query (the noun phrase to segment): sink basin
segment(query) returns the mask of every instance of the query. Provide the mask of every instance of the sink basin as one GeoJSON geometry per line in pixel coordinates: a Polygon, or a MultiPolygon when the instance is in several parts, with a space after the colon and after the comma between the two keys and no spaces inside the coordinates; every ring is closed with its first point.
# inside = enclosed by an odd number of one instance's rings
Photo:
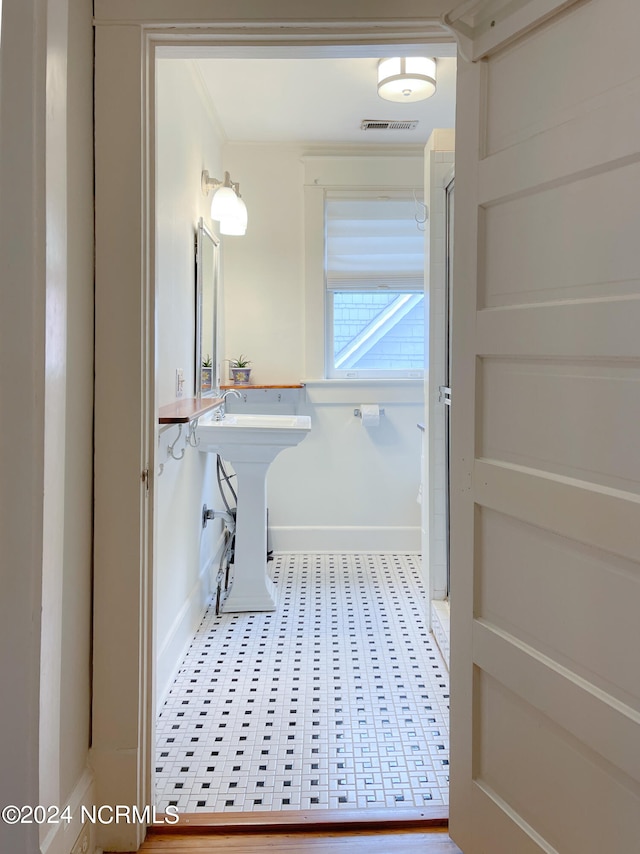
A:
{"type": "Polygon", "coordinates": [[[270,462],[283,448],[298,445],[311,429],[310,416],[277,415],[233,414],[224,416],[222,420],[217,421],[212,417],[200,421],[197,431],[201,451],[217,453],[230,462],[245,460],[270,462]]]}
{"type": "Polygon", "coordinates": [[[257,429],[261,428],[268,429],[299,429],[308,426],[310,429],[310,420],[309,416],[281,415],[241,414],[226,414],[221,421],[214,422],[223,427],[228,427],[257,429]]]}
{"type": "Polygon", "coordinates": [[[281,451],[299,444],[312,429],[309,416],[277,415],[231,414],[217,421],[211,416],[200,421],[197,430],[200,452],[218,454],[232,465],[236,473],[238,502],[236,514],[235,548],[232,583],[221,607],[224,613],[274,610],[276,606],[274,585],[267,573],[267,540],[266,519],[267,515],[266,478],[268,467],[281,451]]]}

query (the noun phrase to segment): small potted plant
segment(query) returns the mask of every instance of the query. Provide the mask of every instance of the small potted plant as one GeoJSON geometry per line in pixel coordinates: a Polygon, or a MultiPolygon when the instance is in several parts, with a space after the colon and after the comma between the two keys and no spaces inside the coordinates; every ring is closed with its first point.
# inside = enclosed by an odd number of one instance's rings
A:
{"type": "Polygon", "coordinates": [[[247,359],[241,353],[239,357],[229,360],[230,370],[230,376],[231,380],[234,385],[243,385],[250,384],[250,379],[251,369],[249,366],[252,362],[247,359]]]}

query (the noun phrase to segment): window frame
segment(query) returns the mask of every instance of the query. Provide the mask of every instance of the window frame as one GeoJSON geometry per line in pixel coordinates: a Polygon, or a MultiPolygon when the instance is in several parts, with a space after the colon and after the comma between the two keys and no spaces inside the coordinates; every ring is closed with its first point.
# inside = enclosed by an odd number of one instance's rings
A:
{"type": "MultiPolygon", "coordinates": [[[[336,368],[334,364],[334,297],[336,293],[347,292],[372,293],[383,289],[375,287],[363,287],[353,286],[342,291],[338,288],[329,288],[327,282],[327,201],[332,200],[374,200],[383,195],[387,198],[408,201],[413,200],[412,190],[403,189],[390,190],[386,187],[368,187],[357,190],[325,189],[323,193],[322,211],[323,223],[323,265],[322,276],[324,311],[323,317],[324,335],[324,378],[328,380],[382,379],[422,379],[425,375],[428,356],[427,346],[428,336],[428,315],[424,316],[424,345],[423,368],[374,369],[350,368],[336,368]]],[[[392,288],[383,290],[393,293],[421,294],[423,299],[427,296],[426,281],[426,268],[423,266],[423,290],[413,289],[404,290],[392,288]]]]}
{"type": "MultiPolygon", "coordinates": [[[[331,388],[353,385],[358,379],[332,380],[326,379],[325,362],[326,340],[326,321],[324,263],[324,212],[325,194],[329,191],[334,198],[339,193],[353,197],[371,191],[390,196],[411,194],[414,189],[423,190],[425,178],[425,153],[423,144],[390,147],[380,146],[309,146],[300,158],[303,175],[303,244],[302,273],[304,285],[304,301],[301,318],[304,326],[304,358],[303,377],[305,381],[324,384],[331,388]]],[[[406,380],[402,378],[371,380],[374,384],[415,384],[421,381],[413,377],[406,380]]],[[[425,266],[425,292],[428,272],[425,266]]]]}

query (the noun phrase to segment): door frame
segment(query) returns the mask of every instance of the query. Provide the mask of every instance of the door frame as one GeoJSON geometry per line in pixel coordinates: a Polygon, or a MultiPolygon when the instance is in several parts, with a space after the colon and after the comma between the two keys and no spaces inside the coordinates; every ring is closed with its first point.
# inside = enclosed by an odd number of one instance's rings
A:
{"type": "MultiPolygon", "coordinates": [[[[408,45],[453,42],[450,34],[436,18],[372,23],[354,20],[286,23],[286,37],[280,22],[252,26],[251,20],[194,25],[191,21],[158,22],[134,17],[129,21],[96,18],[95,114],[96,130],[96,322],[94,619],[93,732],[91,763],[95,771],[97,804],[135,804],[141,812],[153,802],[152,766],[154,739],[154,513],[157,434],[155,392],[155,205],[154,68],[158,51],[166,47],[192,52],[214,47],[217,55],[237,56],[257,48],[287,46],[315,56],[370,55],[372,46],[382,51],[392,44],[400,50],[408,45]]],[[[100,825],[98,845],[115,850],[138,848],[145,836],[146,822],[100,825]]]]}
{"type": "MultiPolygon", "coordinates": [[[[455,184],[455,165],[444,182],[445,204],[445,289],[444,336],[445,386],[451,389],[452,317],[453,249],[454,221],[453,205],[455,184]]],[[[451,581],[450,576],[450,551],[451,543],[450,530],[451,526],[450,489],[451,435],[451,394],[449,394],[449,403],[445,405],[444,413],[445,425],[445,533],[446,599],[450,598],[451,581]]]]}

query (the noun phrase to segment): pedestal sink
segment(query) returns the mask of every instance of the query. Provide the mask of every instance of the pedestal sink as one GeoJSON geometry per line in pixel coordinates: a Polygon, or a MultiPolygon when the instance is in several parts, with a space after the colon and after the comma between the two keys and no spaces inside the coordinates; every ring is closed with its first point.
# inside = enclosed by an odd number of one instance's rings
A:
{"type": "Polygon", "coordinates": [[[266,477],[269,465],[282,450],[299,444],[311,430],[311,422],[309,416],[233,414],[224,416],[223,420],[215,420],[215,415],[200,421],[197,431],[201,452],[218,454],[232,465],[236,473],[238,499],[233,580],[222,607],[222,612],[270,611],[276,607],[273,583],[267,574],[266,477]]]}

